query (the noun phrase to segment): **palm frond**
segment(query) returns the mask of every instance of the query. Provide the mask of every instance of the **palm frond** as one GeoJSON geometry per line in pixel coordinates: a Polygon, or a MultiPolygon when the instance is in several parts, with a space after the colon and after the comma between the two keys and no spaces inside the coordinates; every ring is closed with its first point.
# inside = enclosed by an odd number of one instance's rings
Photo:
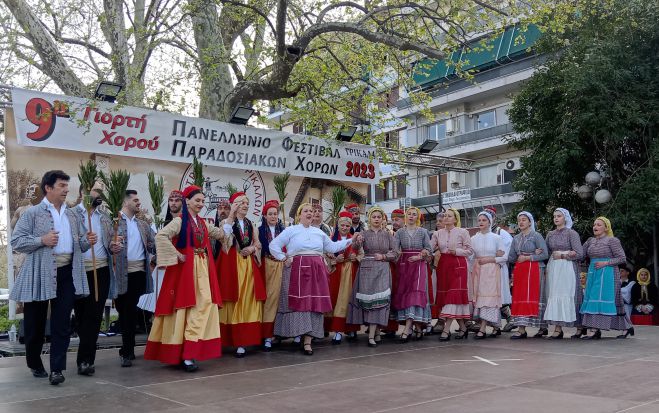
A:
{"type": "Polygon", "coordinates": [[[343,208],[346,202],[348,196],[347,191],[344,187],[340,186],[335,186],[332,190],[332,209],[330,213],[331,218],[334,225],[335,225],[338,219],[339,214],[343,208]]]}
{"type": "Polygon", "coordinates": [[[81,161],[79,169],[78,177],[81,186],[83,198],[83,203],[88,212],[91,207],[92,200],[91,199],[90,193],[96,182],[98,180],[99,174],[96,163],[91,159],[84,163],[81,161]]]}
{"type": "Polygon", "coordinates": [[[164,180],[162,176],[159,176],[157,180],[153,172],[148,172],[148,178],[149,190],[153,211],[154,209],[154,219],[156,228],[160,229],[162,225],[163,221],[161,214],[164,201],[164,180]]]}
{"type": "Polygon", "coordinates": [[[111,218],[116,222],[118,220],[120,211],[123,205],[126,190],[127,190],[130,179],[130,173],[125,170],[113,170],[107,175],[101,171],[99,171],[99,176],[105,188],[100,193],[101,198],[105,203],[111,218]]]}
{"type": "Polygon", "coordinates": [[[234,193],[238,192],[238,190],[236,186],[231,183],[227,183],[225,187],[225,188],[228,193],[229,197],[231,197],[234,193]]]}
{"type": "Polygon", "coordinates": [[[286,172],[285,174],[281,175],[274,175],[273,180],[274,187],[278,195],[279,200],[282,204],[284,202],[287,196],[286,189],[288,182],[290,178],[290,173],[286,172]]]}
{"type": "Polygon", "coordinates": [[[203,167],[203,163],[199,161],[195,156],[192,163],[192,173],[193,181],[194,185],[199,186],[197,187],[203,188],[204,184],[203,167]]]}

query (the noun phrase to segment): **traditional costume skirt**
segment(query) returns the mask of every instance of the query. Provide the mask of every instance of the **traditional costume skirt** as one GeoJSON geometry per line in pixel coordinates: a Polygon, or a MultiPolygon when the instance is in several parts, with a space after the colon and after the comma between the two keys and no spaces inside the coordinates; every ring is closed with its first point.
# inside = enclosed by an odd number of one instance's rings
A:
{"type": "Polygon", "coordinates": [[[471,314],[469,302],[468,287],[468,265],[465,257],[458,256],[447,254],[442,254],[437,267],[437,285],[436,304],[441,310],[439,318],[470,318],[471,314]]]}
{"type": "Polygon", "coordinates": [[[510,274],[508,264],[504,263],[501,267],[501,287],[502,305],[508,305],[512,303],[512,296],[510,286],[510,274]]]}
{"type": "Polygon", "coordinates": [[[514,325],[541,328],[547,328],[547,324],[543,319],[546,303],[545,279],[544,270],[537,261],[525,261],[527,262],[516,263],[514,268],[513,275],[514,288],[513,289],[511,311],[514,325]]]}
{"type": "MultiPolygon", "coordinates": [[[[389,262],[389,267],[391,275],[391,301],[396,294],[398,282],[397,267],[397,262],[389,262]]],[[[396,312],[391,310],[391,304],[390,306],[389,317],[389,321],[386,328],[384,329],[388,332],[397,332],[399,325],[398,321],[396,318],[396,312]]]]}
{"type": "Polygon", "coordinates": [[[282,277],[281,290],[277,315],[275,320],[274,335],[282,337],[296,337],[302,335],[308,335],[318,338],[324,338],[323,319],[323,314],[332,310],[328,281],[328,273],[322,256],[310,251],[307,255],[302,253],[294,257],[290,267],[284,266],[282,277]]]}
{"type": "Polygon", "coordinates": [[[332,312],[325,315],[324,322],[324,329],[327,331],[342,332],[355,332],[360,330],[360,324],[347,324],[346,321],[348,310],[348,306],[352,293],[356,272],[356,267],[360,264],[357,262],[346,261],[337,265],[335,271],[330,274],[329,279],[329,287],[331,300],[333,308],[332,312]]]}
{"type": "Polygon", "coordinates": [[[224,346],[235,347],[243,347],[253,345],[260,345],[262,340],[261,330],[262,328],[261,324],[263,311],[263,302],[256,300],[253,270],[253,260],[251,256],[243,257],[236,253],[237,283],[238,281],[238,300],[234,302],[225,300],[223,306],[220,310],[220,320],[223,342],[224,346]]]}
{"type": "Polygon", "coordinates": [[[354,285],[350,302],[348,308],[347,322],[356,325],[377,325],[382,327],[386,327],[389,321],[391,294],[391,278],[389,262],[383,261],[377,261],[371,256],[367,256],[362,259],[359,267],[354,285]]]}
{"type": "Polygon", "coordinates": [[[433,286],[437,284],[438,276],[434,270],[432,264],[429,262],[427,271],[428,277],[428,292],[430,304],[431,312],[431,318],[435,319],[439,318],[441,306],[437,305],[436,300],[436,290],[433,286]],[[434,278],[434,283],[433,280],[433,273],[435,273],[434,278]]]}
{"type": "Polygon", "coordinates": [[[263,266],[265,278],[265,285],[267,294],[267,298],[263,306],[262,329],[262,336],[266,339],[274,336],[274,322],[276,317],[281,289],[282,274],[284,265],[282,261],[275,260],[265,256],[263,266]]]}
{"type": "Polygon", "coordinates": [[[220,357],[222,344],[220,336],[220,328],[218,307],[212,301],[208,269],[208,262],[206,256],[194,254],[194,275],[195,303],[193,307],[176,309],[172,314],[156,316],[149,335],[144,355],[144,359],[155,360],[170,364],[178,364],[184,360],[203,360],[220,357]]]}
{"type": "Polygon", "coordinates": [[[501,286],[501,266],[497,263],[489,263],[481,265],[475,259],[471,275],[471,288],[472,300],[474,309],[473,313],[474,319],[479,319],[487,321],[491,326],[500,327],[501,317],[500,309],[502,305],[501,286]]]}
{"type": "Polygon", "coordinates": [[[583,302],[580,311],[582,315],[582,325],[585,327],[606,330],[625,330],[631,327],[631,323],[626,315],[623,302],[620,291],[621,285],[620,279],[617,267],[607,266],[598,269],[594,268],[596,263],[602,261],[609,261],[609,258],[596,258],[591,260],[586,281],[586,285],[583,302]]]}
{"type": "Polygon", "coordinates": [[[423,323],[427,323],[431,321],[431,313],[428,292],[428,281],[427,276],[428,266],[424,260],[409,262],[408,259],[415,255],[419,255],[420,250],[403,250],[398,262],[398,286],[392,304],[396,312],[396,319],[401,322],[411,318],[414,322],[423,323]]]}
{"type": "Polygon", "coordinates": [[[550,324],[566,327],[572,327],[576,325],[580,325],[580,314],[579,312],[582,299],[582,294],[580,286],[580,281],[573,262],[568,260],[550,258],[547,264],[546,274],[547,284],[547,305],[544,316],[545,321],[550,324]]]}

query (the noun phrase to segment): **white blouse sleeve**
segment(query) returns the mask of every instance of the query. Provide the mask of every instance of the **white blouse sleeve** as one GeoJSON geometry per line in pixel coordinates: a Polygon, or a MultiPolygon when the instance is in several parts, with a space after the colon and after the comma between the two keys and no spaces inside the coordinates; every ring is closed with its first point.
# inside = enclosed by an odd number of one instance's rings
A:
{"type": "Polygon", "coordinates": [[[286,258],[286,254],[282,250],[285,245],[287,245],[294,231],[293,227],[288,227],[281,233],[269,243],[269,249],[272,256],[279,260],[283,260],[286,258]]]}
{"type": "Polygon", "coordinates": [[[333,242],[327,235],[323,233],[323,251],[330,253],[336,253],[343,250],[349,246],[352,242],[352,238],[333,242]]]}
{"type": "Polygon", "coordinates": [[[496,250],[498,251],[500,250],[504,252],[504,255],[500,257],[496,256],[495,259],[496,263],[498,263],[502,265],[507,264],[508,260],[508,252],[510,248],[510,244],[506,245],[506,240],[505,238],[499,235],[495,234],[493,235],[496,235],[496,250]]]}

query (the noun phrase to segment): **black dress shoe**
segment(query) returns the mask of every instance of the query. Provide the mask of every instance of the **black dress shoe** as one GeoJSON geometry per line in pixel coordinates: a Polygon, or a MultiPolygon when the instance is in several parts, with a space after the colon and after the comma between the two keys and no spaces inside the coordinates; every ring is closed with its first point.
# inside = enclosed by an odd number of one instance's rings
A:
{"type": "Polygon", "coordinates": [[[357,333],[355,332],[350,332],[346,334],[346,340],[349,342],[353,342],[357,340],[357,333]]]}
{"type": "Polygon", "coordinates": [[[487,336],[490,338],[495,338],[501,335],[501,329],[497,329],[492,332],[492,333],[487,336]]]}
{"type": "Polygon", "coordinates": [[[555,335],[553,335],[549,336],[549,339],[557,340],[559,339],[563,339],[564,335],[563,331],[562,330],[559,334],[555,335]]]}
{"type": "Polygon", "coordinates": [[[95,369],[94,366],[89,364],[85,362],[84,362],[77,366],[79,367],[78,368],[77,373],[80,375],[91,376],[95,373],[95,369]]]}
{"type": "Polygon", "coordinates": [[[590,335],[586,335],[582,337],[581,338],[581,339],[586,340],[596,340],[601,339],[601,330],[596,330],[596,331],[594,334],[590,335]]]}
{"type": "Polygon", "coordinates": [[[587,329],[583,328],[580,328],[579,330],[578,328],[575,334],[571,336],[571,339],[578,339],[587,334],[587,329]]]}
{"type": "Polygon", "coordinates": [[[236,358],[244,358],[246,354],[245,352],[240,352],[242,353],[236,352],[235,355],[236,358]]]}
{"type": "Polygon", "coordinates": [[[374,339],[369,339],[368,343],[368,347],[375,348],[378,346],[377,341],[376,343],[374,339]]]}
{"type": "Polygon", "coordinates": [[[44,368],[43,367],[41,368],[35,369],[31,369],[31,371],[34,377],[39,378],[44,378],[48,377],[48,374],[44,368]]]}
{"type": "Polygon", "coordinates": [[[129,357],[121,357],[120,355],[121,367],[132,367],[132,362],[129,357]]]}
{"type": "Polygon", "coordinates": [[[338,340],[334,338],[331,341],[332,345],[340,345],[342,341],[343,340],[339,338],[338,340]]]}
{"type": "Polygon", "coordinates": [[[187,372],[194,372],[198,370],[198,366],[194,360],[192,360],[192,364],[187,364],[184,362],[181,363],[181,367],[187,372]]]}
{"type": "Polygon", "coordinates": [[[443,342],[450,341],[451,337],[451,334],[449,333],[444,333],[443,330],[440,334],[439,341],[443,342]],[[445,334],[447,335],[444,335],[445,334]]]}
{"type": "Polygon", "coordinates": [[[51,372],[49,377],[49,381],[51,385],[58,385],[64,382],[66,380],[65,379],[61,371],[55,371],[51,372]]]}
{"type": "Polygon", "coordinates": [[[302,351],[305,355],[309,356],[313,355],[313,350],[312,350],[310,345],[306,344],[308,345],[303,345],[302,351]]]}
{"type": "Polygon", "coordinates": [[[516,340],[521,339],[526,339],[528,336],[527,332],[526,332],[519,334],[515,334],[510,337],[510,339],[516,340]]]}
{"type": "Polygon", "coordinates": [[[480,331],[475,334],[474,339],[478,340],[482,340],[487,338],[487,334],[484,332],[480,331]]]}
{"type": "Polygon", "coordinates": [[[532,337],[535,338],[541,338],[544,336],[548,335],[548,329],[544,328],[542,328],[532,337]]]}

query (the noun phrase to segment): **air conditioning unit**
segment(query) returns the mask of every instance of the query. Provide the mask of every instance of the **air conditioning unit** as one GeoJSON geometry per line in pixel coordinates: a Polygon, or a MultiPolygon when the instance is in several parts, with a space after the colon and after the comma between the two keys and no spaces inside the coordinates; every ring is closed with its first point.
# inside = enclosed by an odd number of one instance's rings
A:
{"type": "Polygon", "coordinates": [[[516,159],[510,159],[505,162],[505,169],[508,170],[516,170],[520,168],[520,161],[517,157],[516,159]]]}
{"type": "Polygon", "coordinates": [[[454,119],[452,118],[450,118],[445,121],[446,125],[446,133],[449,134],[453,133],[455,129],[454,119]]]}

